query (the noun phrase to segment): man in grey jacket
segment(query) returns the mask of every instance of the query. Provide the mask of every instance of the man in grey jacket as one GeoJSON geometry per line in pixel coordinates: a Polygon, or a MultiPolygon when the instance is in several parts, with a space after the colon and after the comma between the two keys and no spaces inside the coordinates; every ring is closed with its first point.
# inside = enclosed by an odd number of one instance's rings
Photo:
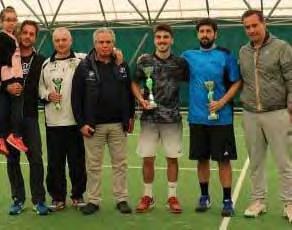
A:
{"type": "Polygon", "coordinates": [[[239,55],[241,73],[243,80],[243,88],[241,96],[244,111],[243,114],[243,120],[247,146],[250,160],[250,175],[252,184],[251,191],[252,202],[245,211],[245,216],[250,217],[255,217],[262,213],[266,212],[266,206],[265,201],[266,195],[265,162],[268,144],[274,155],[280,176],[281,194],[281,199],[284,204],[283,215],[287,217],[290,223],[292,220],[292,164],[288,149],[288,131],[291,126],[288,119],[292,120],[292,49],[288,43],[273,36],[267,31],[262,11],[248,10],[242,16],[242,22],[250,42],[241,48],[239,55]]]}

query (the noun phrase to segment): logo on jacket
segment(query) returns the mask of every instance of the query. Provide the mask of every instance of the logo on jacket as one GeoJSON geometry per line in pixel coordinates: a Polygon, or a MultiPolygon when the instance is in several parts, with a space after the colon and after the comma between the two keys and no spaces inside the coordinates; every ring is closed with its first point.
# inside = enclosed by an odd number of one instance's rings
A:
{"type": "Polygon", "coordinates": [[[88,73],[90,77],[94,77],[95,73],[94,75],[94,71],[89,71],[89,73],[88,73]]]}
{"type": "Polygon", "coordinates": [[[74,61],[76,60],[70,59],[69,68],[75,70],[78,64],[74,61]]]}
{"type": "Polygon", "coordinates": [[[91,81],[96,81],[95,75],[94,71],[89,71],[88,73],[88,77],[87,75],[86,80],[91,81]]]}
{"type": "Polygon", "coordinates": [[[120,76],[123,78],[127,78],[126,68],[124,67],[120,67],[119,70],[120,76]]]}

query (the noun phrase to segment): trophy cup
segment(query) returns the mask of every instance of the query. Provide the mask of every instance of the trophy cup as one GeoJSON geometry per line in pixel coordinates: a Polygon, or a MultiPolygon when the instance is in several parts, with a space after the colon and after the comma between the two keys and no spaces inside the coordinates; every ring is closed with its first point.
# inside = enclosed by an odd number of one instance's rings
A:
{"type": "MultiPolygon", "coordinates": [[[[62,83],[63,79],[61,78],[53,78],[52,81],[54,85],[55,91],[60,94],[62,86],[62,83]]],[[[58,103],[55,103],[55,106],[56,110],[60,110],[61,109],[61,105],[60,102],[56,102],[58,103]]]]}
{"type": "MultiPolygon", "coordinates": [[[[215,99],[213,97],[214,93],[214,88],[215,86],[214,81],[205,81],[204,83],[206,88],[208,92],[208,101],[209,103],[215,99]]],[[[215,112],[210,112],[208,116],[208,120],[217,120],[219,119],[219,115],[215,112]]]]}
{"type": "Polygon", "coordinates": [[[149,90],[149,96],[148,100],[149,98],[150,109],[153,109],[157,107],[157,103],[154,101],[153,88],[153,81],[151,77],[151,75],[153,72],[153,66],[143,67],[143,72],[145,73],[146,77],[146,85],[149,90]]]}

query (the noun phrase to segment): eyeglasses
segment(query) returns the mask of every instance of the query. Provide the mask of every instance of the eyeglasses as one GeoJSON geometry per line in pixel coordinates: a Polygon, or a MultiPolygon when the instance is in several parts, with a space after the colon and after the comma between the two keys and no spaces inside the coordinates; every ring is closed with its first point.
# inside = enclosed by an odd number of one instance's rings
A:
{"type": "Polygon", "coordinates": [[[2,21],[7,22],[17,22],[17,18],[6,18],[2,21]]]}

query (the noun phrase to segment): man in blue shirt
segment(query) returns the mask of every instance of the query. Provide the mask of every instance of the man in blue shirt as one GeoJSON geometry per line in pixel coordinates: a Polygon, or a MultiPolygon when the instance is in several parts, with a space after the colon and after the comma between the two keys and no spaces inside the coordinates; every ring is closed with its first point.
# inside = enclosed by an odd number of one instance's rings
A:
{"type": "Polygon", "coordinates": [[[201,190],[201,194],[196,211],[203,212],[210,208],[211,204],[208,188],[210,173],[210,167],[209,158],[218,162],[220,182],[223,188],[223,203],[222,216],[231,216],[234,214],[233,205],[231,197],[232,171],[230,161],[237,158],[234,132],[233,129],[233,116],[232,99],[240,87],[241,83],[239,72],[236,60],[227,49],[216,46],[215,42],[217,35],[217,25],[210,17],[199,21],[196,26],[197,36],[200,42],[200,49],[186,51],[181,55],[188,62],[189,68],[189,113],[190,135],[190,152],[189,159],[198,161],[198,176],[201,190]],[[207,84],[211,84],[214,86],[207,89],[207,84]]]}

